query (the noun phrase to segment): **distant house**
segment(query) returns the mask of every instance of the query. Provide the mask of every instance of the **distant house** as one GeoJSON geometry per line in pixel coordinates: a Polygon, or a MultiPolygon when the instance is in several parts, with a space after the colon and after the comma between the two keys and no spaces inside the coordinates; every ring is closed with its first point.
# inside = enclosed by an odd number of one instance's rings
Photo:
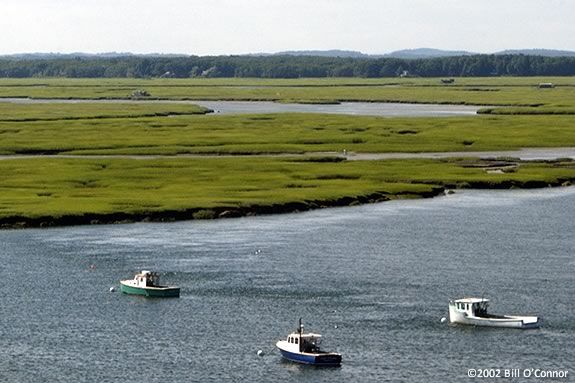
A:
{"type": "Polygon", "coordinates": [[[148,97],[150,97],[150,93],[147,91],[143,89],[136,89],[138,90],[134,90],[130,96],[133,99],[148,97]]]}
{"type": "Polygon", "coordinates": [[[162,78],[171,78],[175,77],[174,73],[173,73],[169,71],[166,72],[159,77],[162,78]]]}
{"type": "Polygon", "coordinates": [[[201,77],[210,77],[217,72],[217,67],[215,66],[213,66],[201,72],[201,77]]]}
{"type": "Polygon", "coordinates": [[[538,87],[541,89],[548,88],[554,88],[554,84],[552,83],[539,83],[538,87]]]}

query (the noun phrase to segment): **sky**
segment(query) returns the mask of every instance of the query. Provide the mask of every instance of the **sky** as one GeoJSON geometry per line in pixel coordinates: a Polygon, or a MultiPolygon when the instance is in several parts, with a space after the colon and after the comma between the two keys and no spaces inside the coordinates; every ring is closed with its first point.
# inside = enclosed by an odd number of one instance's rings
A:
{"type": "Polygon", "coordinates": [[[101,53],[105,52],[170,53],[201,55],[222,55],[302,50],[317,50],[338,49],[359,51],[371,54],[382,54],[397,50],[423,47],[489,53],[509,49],[537,48],[575,50],[575,0],[202,0],[0,0],[0,54],[43,52],[70,53],[74,52],[101,53]]]}

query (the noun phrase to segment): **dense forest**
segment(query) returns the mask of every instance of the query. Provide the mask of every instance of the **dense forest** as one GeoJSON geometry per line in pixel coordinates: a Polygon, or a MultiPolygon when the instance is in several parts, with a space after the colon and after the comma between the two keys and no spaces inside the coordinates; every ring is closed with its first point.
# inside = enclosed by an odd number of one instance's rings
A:
{"type": "Polygon", "coordinates": [[[18,78],[37,77],[56,77],[79,78],[121,77],[134,78],[163,77],[185,78],[194,77],[236,77],[271,78],[328,77],[359,77],[368,78],[406,76],[431,77],[504,76],[575,76],[575,57],[551,57],[520,55],[473,55],[469,56],[446,57],[422,59],[372,58],[353,58],[296,56],[174,56],[68,57],[30,58],[4,57],[0,58],[0,77],[18,78]]]}

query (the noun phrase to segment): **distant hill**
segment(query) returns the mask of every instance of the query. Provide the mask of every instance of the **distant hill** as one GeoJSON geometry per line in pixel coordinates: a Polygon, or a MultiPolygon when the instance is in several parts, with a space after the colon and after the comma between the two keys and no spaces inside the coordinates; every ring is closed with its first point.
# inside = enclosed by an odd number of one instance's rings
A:
{"type": "Polygon", "coordinates": [[[385,54],[366,54],[358,51],[340,50],[313,50],[291,51],[284,51],[271,54],[256,54],[256,56],[278,55],[295,56],[335,57],[348,58],[380,58],[385,57],[407,59],[428,58],[470,55],[476,54],[465,51],[453,51],[425,48],[420,48],[416,49],[401,50],[385,54]]]}
{"type": "MultiPolygon", "coordinates": [[[[241,55],[240,56],[258,57],[275,56],[318,57],[324,57],[360,59],[395,58],[400,59],[427,59],[447,57],[480,55],[480,53],[456,50],[445,50],[430,48],[418,48],[401,50],[385,54],[368,54],[358,51],[331,49],[333,50],[298,50],[282,51],[275,53],[256,53],[241,55]]],[[[94,53],[74,52],[72,53],[29,53],[2,55],[0,53],[0,58],[19,60],[60,59],[85,58],[100,59],[109,58],[144,57],[155,58],[162,57],[166,58],[177,57],[199,57],[197,56],[184,54],[154,53],[140,54],[127,52],[112,52],[94,53]]],[[[550,57],[575,57],[575,51],[544,49],[513,49],[492,53],[482,53],[486,55],[518,55],[550,57]]]]}
{"type": "Polygon", "coordinates": [[[305,50],[301,51],[284,51],[275,53],[274,55],[300,56],[306,56],[329,57],[355,58],[368,58],[373,56],[357,51],[341,50],[305,50]]]}
{"type": "Polygon", "coordinates": [[[444,50],[429,48],[418,48],[416,49],[412,49],[400,50],[389,53],[384,55],[384,57],[388,57],[404,59],[417,59],[432,58],[441,57],[464,56],[475,55],[479,53],[475,53],[466,51],[458,51],[444,50]]]}
{"type": "Polygon", "coordinates": [[[558,50],[544,49],[523,49],[519,50],[505,50],[494,54],[499,55],[515,55],[519,54],[536,56],[553,57],[571,57],[575,56],[575,51],[558,50]]]}
{"type": "MultiPolygon", "coordinates": [[[[430,48],[418,48],[410,49],[400,50],[385,54],[366,54],[358,51],[340,50],[313,50],[291,51],[284,51],[271,54],[262,53],[253,55],[255,56],[281,55],[292,56],[305,56],[328,57],[357,58],[387,58],[410,59],[424,59],[446,57],[479,55],[481,53],[457,50],[445,50],[430,48]]],[[[483,54],[506,55],[525,55],[549,57],[570,57],[575,56],[575,51],[556,50],[546,49],[517,49],[515,50],[506,50],[494,53],[485,53],[483,54]]]]}

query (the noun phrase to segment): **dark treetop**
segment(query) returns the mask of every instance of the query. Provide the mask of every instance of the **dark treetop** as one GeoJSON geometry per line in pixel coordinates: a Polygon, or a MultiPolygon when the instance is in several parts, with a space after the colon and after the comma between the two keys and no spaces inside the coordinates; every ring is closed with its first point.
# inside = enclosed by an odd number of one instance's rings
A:
{"type": "Polygon", "coordinates": [[[302,77],[362,77],[366,78],[391,77],[403,75],[425,77],[464,76],[575,76],[575,57],[549,57],[519,54],[521,55],[472,55],[418,59],[404,59],[387,57],[377,58],[365,58],[274,55],[270,56],[147,56],[126,55],[117,57],[72,55],[38,56],[10,56],[0,57],[0,77],[22,78],[31,77],[59,77],[76,78],[125,77],[129,78],[168,77],[180,78],[201,77],[297,78],[302,77]]]}

